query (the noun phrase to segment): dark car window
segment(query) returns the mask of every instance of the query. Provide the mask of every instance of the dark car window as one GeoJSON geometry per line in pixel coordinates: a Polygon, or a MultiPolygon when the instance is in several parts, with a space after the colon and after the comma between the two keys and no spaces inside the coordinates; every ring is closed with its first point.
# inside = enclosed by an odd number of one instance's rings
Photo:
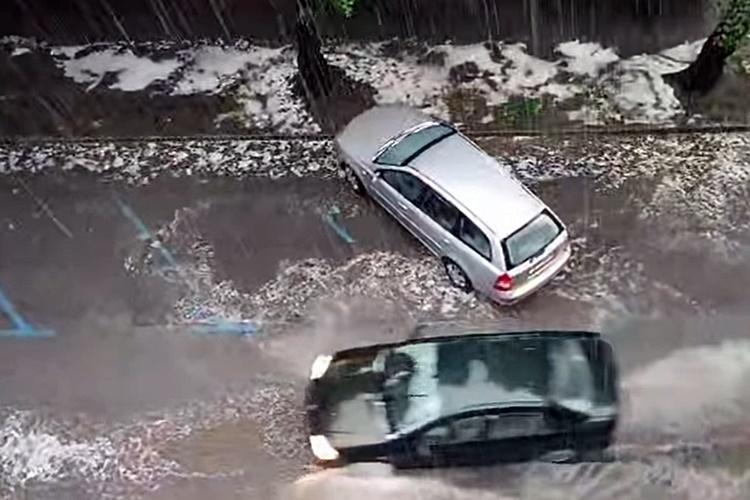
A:
{"type": "MultiPolygon", "coordinates": [[[[581,341],[569,340],[568,343],[573,343],[580,348],[580,353],[584,356],[589,367],[593,393],[591,397],[593,403],[603,405],[611,405],[616,403],[618,395],[616,362],[614,358],[614,353],[610,344],[599,340],[593,341],[581,341]]],[[[566,349],[557,352],[564,355],[565,351],[570,352],[576,350],[566,349]]],[[[571,389],[561,388],[562,393],[574,391],[571,389]]]]}
{"type": "Polygon", "coordinates": [[[601,405],[608,406],[615,404],[618,398],[616,362],[610,345],[600,340],[580,339],[561,339],[548,342],[547,347],[551,373],[548,397],[567,406],[572,405],[586,411],[588,407],[601,405]]]}
{"type": "Polygon", "coordinates": [[[458,417],[445,421],[438,425],[431,428],[423,433],[421,436],[433,445],[458,444],[486,440],[487,422],[486,416],[473,416],[471,417],[458,417]]]}
{"type": "Polygon", "coordinates": [[[471,221],[466,217],[462,215],[458,235],[459,239],[482,256],[491,261],[492,254],[490,242],[486,235],[471,221]]]}
{"type": "Polygon", "coordinates": [[[407,164],[417,156],[442,140],[456,133],[456,131],[447,125],[443,124],[436,124],[421,129],[411,133],[402,138],[392,145],[388,147],[376,158],[375,163],[382,165],[403,166],[407,164]]]}
{"type": "Polygon", "coordinates": [[[482,416],[476,416],[474,417],[470,417],[457,419],[452,422],[453,436],[453,441],[457,443],[461,443],[486,440],[486,418],[482,416]]]}
{"type": "Polygon", "coordinates": [[[416,177],[408,173],[392,170],[383,170],[380,174],[383,180],[413,204],[418,205],[420,200],[423,196],[428,188],[423,182],[416,177]]]}
{"type": "Polygon", "coordinates": [[[544,415],[540,412],[533,413],[516,413],[501,415],[487,416],[487,422],[488,426],[487,433],[488,440],[498,440],[540,434],[546,429],[544,415]]]}
{"type": "Polygon", "coordinates": [[[503,243],[506,255],[508,270],[519,265],[545,249],[563,230],[562,226],[558,223],[552,215],[545,210],[522,228],[507,238],[503,243]]]}
{"type": "Polygon", "coordinates": [[[445,200],[438,194],[428,187],[427,192],[421,205],[422,210],[439,225],[449,232],[454,232],[461,216],[460,212],[451,204],[445,200]]]}

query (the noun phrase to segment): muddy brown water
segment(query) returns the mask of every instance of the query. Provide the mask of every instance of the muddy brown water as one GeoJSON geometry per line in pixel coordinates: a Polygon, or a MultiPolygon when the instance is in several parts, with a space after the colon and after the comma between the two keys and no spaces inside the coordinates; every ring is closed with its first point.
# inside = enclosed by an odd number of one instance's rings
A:
{"type": "MultiPolygon", "coordinates": [[[[30,484],[18,493],[29,498],[182,498],[273,498],[279,487],[305,475],[309,457],[299,416],[300,390],[314,352],[404,336],[413,325],[402,305],[358,298],[332,303],[279,331],[276,338],[246,339],[198,336],[164,324],[174,298],[172,289],[157,278],[135,277],[125,272],[123,261],[138,246],[137,231],[112,202],[113,192],[125,199],[149,227],[166,227],[182,209],[198,212],[193,230],[214,247],[214,270],[220,279],[232,279],[239,292],[249,293],[276,276],[282,262],[313,257],[341,263],[355,255],[381,250],[417,257],[424,254],[413,240],[371,204],[342,191],[337,182],[313,179],[223,181],[194,179],[160,180],[146,187],[129,187],[73,175],[29,178],[27,184],[74,236],[70,238],[8,177],[1,183],[0,282],[21,313],[58,334],[51,340],[2,339],[0,351],[0,407],[43,411],[46,419],[59,424],[75,416],[110,434],[126,422],[152,422],[129,431],[134,438],[148,436],[146,449],[180,465],[180,472],[156,480],[154,492],[133,484],[88,483],[78,476],[63,484],[30,484]],[[342,208],[348,231],[357,235],[358,245],[346,246],[324,223],[321,216],[334,201],[342,208]],[[196,429],[193,433],[159,436],[172,417],[196,429]],[[183,417],[185,405],[191,402],[206,406],[204,411],[183,417]],[[286,390],[268,379],[291,384],[286,390]]],[[[604,194],[586,179],[567,179],[534,186],[570,225],[574,238],[584,238],[577,273],[593,278],[603,263],[597,252],[618,248],[618,260],[640,262],[646,278],[633,284],[628,274],[597,278],[620,307],[609,312],[607,322],[594,320],[605,302],[578,294],[588,283],[568,277],[568,299],[542,293],[521,307],[516,326],[544,323],[599,327],[615,343],[623,368],[624,391],[628,394],[623,436],[644,436],[655,442],[709,439],[716,427],[745,425],[750,396],[744,388],[750,365],[744,284],[731,283],[706,260],[702,287],[689,287],[682,279],[683,269],[699,257],[686,249],[683,265],[665,266],[662,259],[684,259],[678,255],[661,255],[641,236],[657,229],[635,217],[627,200],[650,193],[645,185],[604,194]],[[691,300],[672,300],[658,292],[648,277],[682,288],[691,300]]],[[[521,474],[523,483],[490,484],[472,493],[461,478],[414,477],[370,479],[310,479],[307,492],[297,489],[295,499],[337,498],[344,491],[372,498],[419,498],[419,493],[434,498],[492,498],[527,491],[527,498],[540,498],[558,488],[597,492],[596,499],[627,481],[641,481],[620,498],[642,498],[649,486],[648,474],[665,474],[659,467],[639,463],[595,471],[533,468],[521,474]]],[[[709,471],[741,461],[735,449],[702,464],[709,471]]],[[[689,480],[677,460],[666,466],[675,485],[689,480]]],[[[738,498],[729,482],[716,480],[717,498],[738,498]]],[[[728,264],[739,277],[748,269],[747,261],[728,264]]],[[[655,491],[667,494],[675,487],[659,483],[655,491]]],[[[147,470],[149,461],[132,465],[147,470]]]]}

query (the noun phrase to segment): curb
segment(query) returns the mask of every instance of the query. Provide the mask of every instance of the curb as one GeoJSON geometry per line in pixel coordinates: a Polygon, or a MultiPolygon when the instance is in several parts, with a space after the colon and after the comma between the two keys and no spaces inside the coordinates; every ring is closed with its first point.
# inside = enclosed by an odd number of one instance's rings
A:
{"type": "MultiPolygon", "coordinates": [[[[104,136],[66,137],[44,136],[0,136],[0,144],[6,145],[23,144],[81,144],[114,143],[185,142],[207,142],[212,143],[246,141],[277,141],[289,142],[298,141],[307,142],[332,140],[333,134],[319,133],[321,134],[257,134],[211,135],[155,136],[104,136]]],[[[498,137],[554,137],[591,135],[596,136],[629,136],[711,134],[742,132],[750,132],[750,125],[715,125],[711,126],[659,127],[650,128],[642,127],[618,127],[609,128],[595,127],[554,130],[515,130],[511,129],[461,130],[465,135],[476,139],[498,137]]]]}

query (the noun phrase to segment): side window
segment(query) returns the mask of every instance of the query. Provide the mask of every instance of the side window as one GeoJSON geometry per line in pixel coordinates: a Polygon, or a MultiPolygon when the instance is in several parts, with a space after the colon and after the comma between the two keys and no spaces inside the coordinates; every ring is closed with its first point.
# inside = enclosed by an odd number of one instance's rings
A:
{"type": "Polygon", "coordinates": [[[487,423],[486,417],[480,416],[474,417],[468,417],[458,418],[432,428],[422,434],[422,440],[432,445],[459,444],[486,439],[487,423]]]}
{"type": "Polygon", "coordinates": [[[428,192],[421,205],[422,210],[438,224],[446,230],[450,232],[454,232],[459,221],[460,213],[454,206],[445,200],[431,189],[427,188],[428,192]]]}
{"type": "Polygon", "coordinates": [[[461,222],[458,233],[459,239],[487,259],[490,260],[492,256],[490,241],[482,231],[472,222],[466,217],[461,217],[461,222]]]}
{"type": "Polygon", "coordinates": [[[547,429],[544,417],[541,413],[520,413],[516,414],[511,414],[488,417],[488,439],[493,440],[497,440],[527,436],[543,433],[547,429]]]}
{"type": "Polygon", "coordinates": [[[445,442],[449,440],[452,434],[451,429],[448,424],[443,424],[431,428],[423,433],[423,437],[433,443],[440,443],[445,442]]]}
{"type": "Polygon", "coordinates": [[[452,426],[454,442],[459,443],[466,443],[476,441],[480,441],[486,438],[487,424],[486,418],[481,416],[458,419],[453,422],[452,426]]]}
{"type": "Polygon", "coordinates": [[[419,201],[425,192],[427,187],[424,183],[414,176],[410,174],[393,170],[383,170],[381,174],[382,179],[413,204],[417,205],[419,201]]]}

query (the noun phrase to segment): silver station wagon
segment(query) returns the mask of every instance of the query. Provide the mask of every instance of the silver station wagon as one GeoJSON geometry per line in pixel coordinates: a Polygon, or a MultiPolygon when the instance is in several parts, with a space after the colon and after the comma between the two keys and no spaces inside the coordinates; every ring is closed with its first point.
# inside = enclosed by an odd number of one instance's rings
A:
{"type": "Polygon", "coordinates": [[[357,193],[370,195],[443,262],[450,283],[465,291],[475,291],[501,304],[510,304],[529,296],[553,278],[564,266],[571,254],[568,234],[564,225],[546,204],[514,177],[512,173],[448,123],[402,105],[388,105],[371,108],[356,117],[335,137],[345,179],[357,193]]]}

